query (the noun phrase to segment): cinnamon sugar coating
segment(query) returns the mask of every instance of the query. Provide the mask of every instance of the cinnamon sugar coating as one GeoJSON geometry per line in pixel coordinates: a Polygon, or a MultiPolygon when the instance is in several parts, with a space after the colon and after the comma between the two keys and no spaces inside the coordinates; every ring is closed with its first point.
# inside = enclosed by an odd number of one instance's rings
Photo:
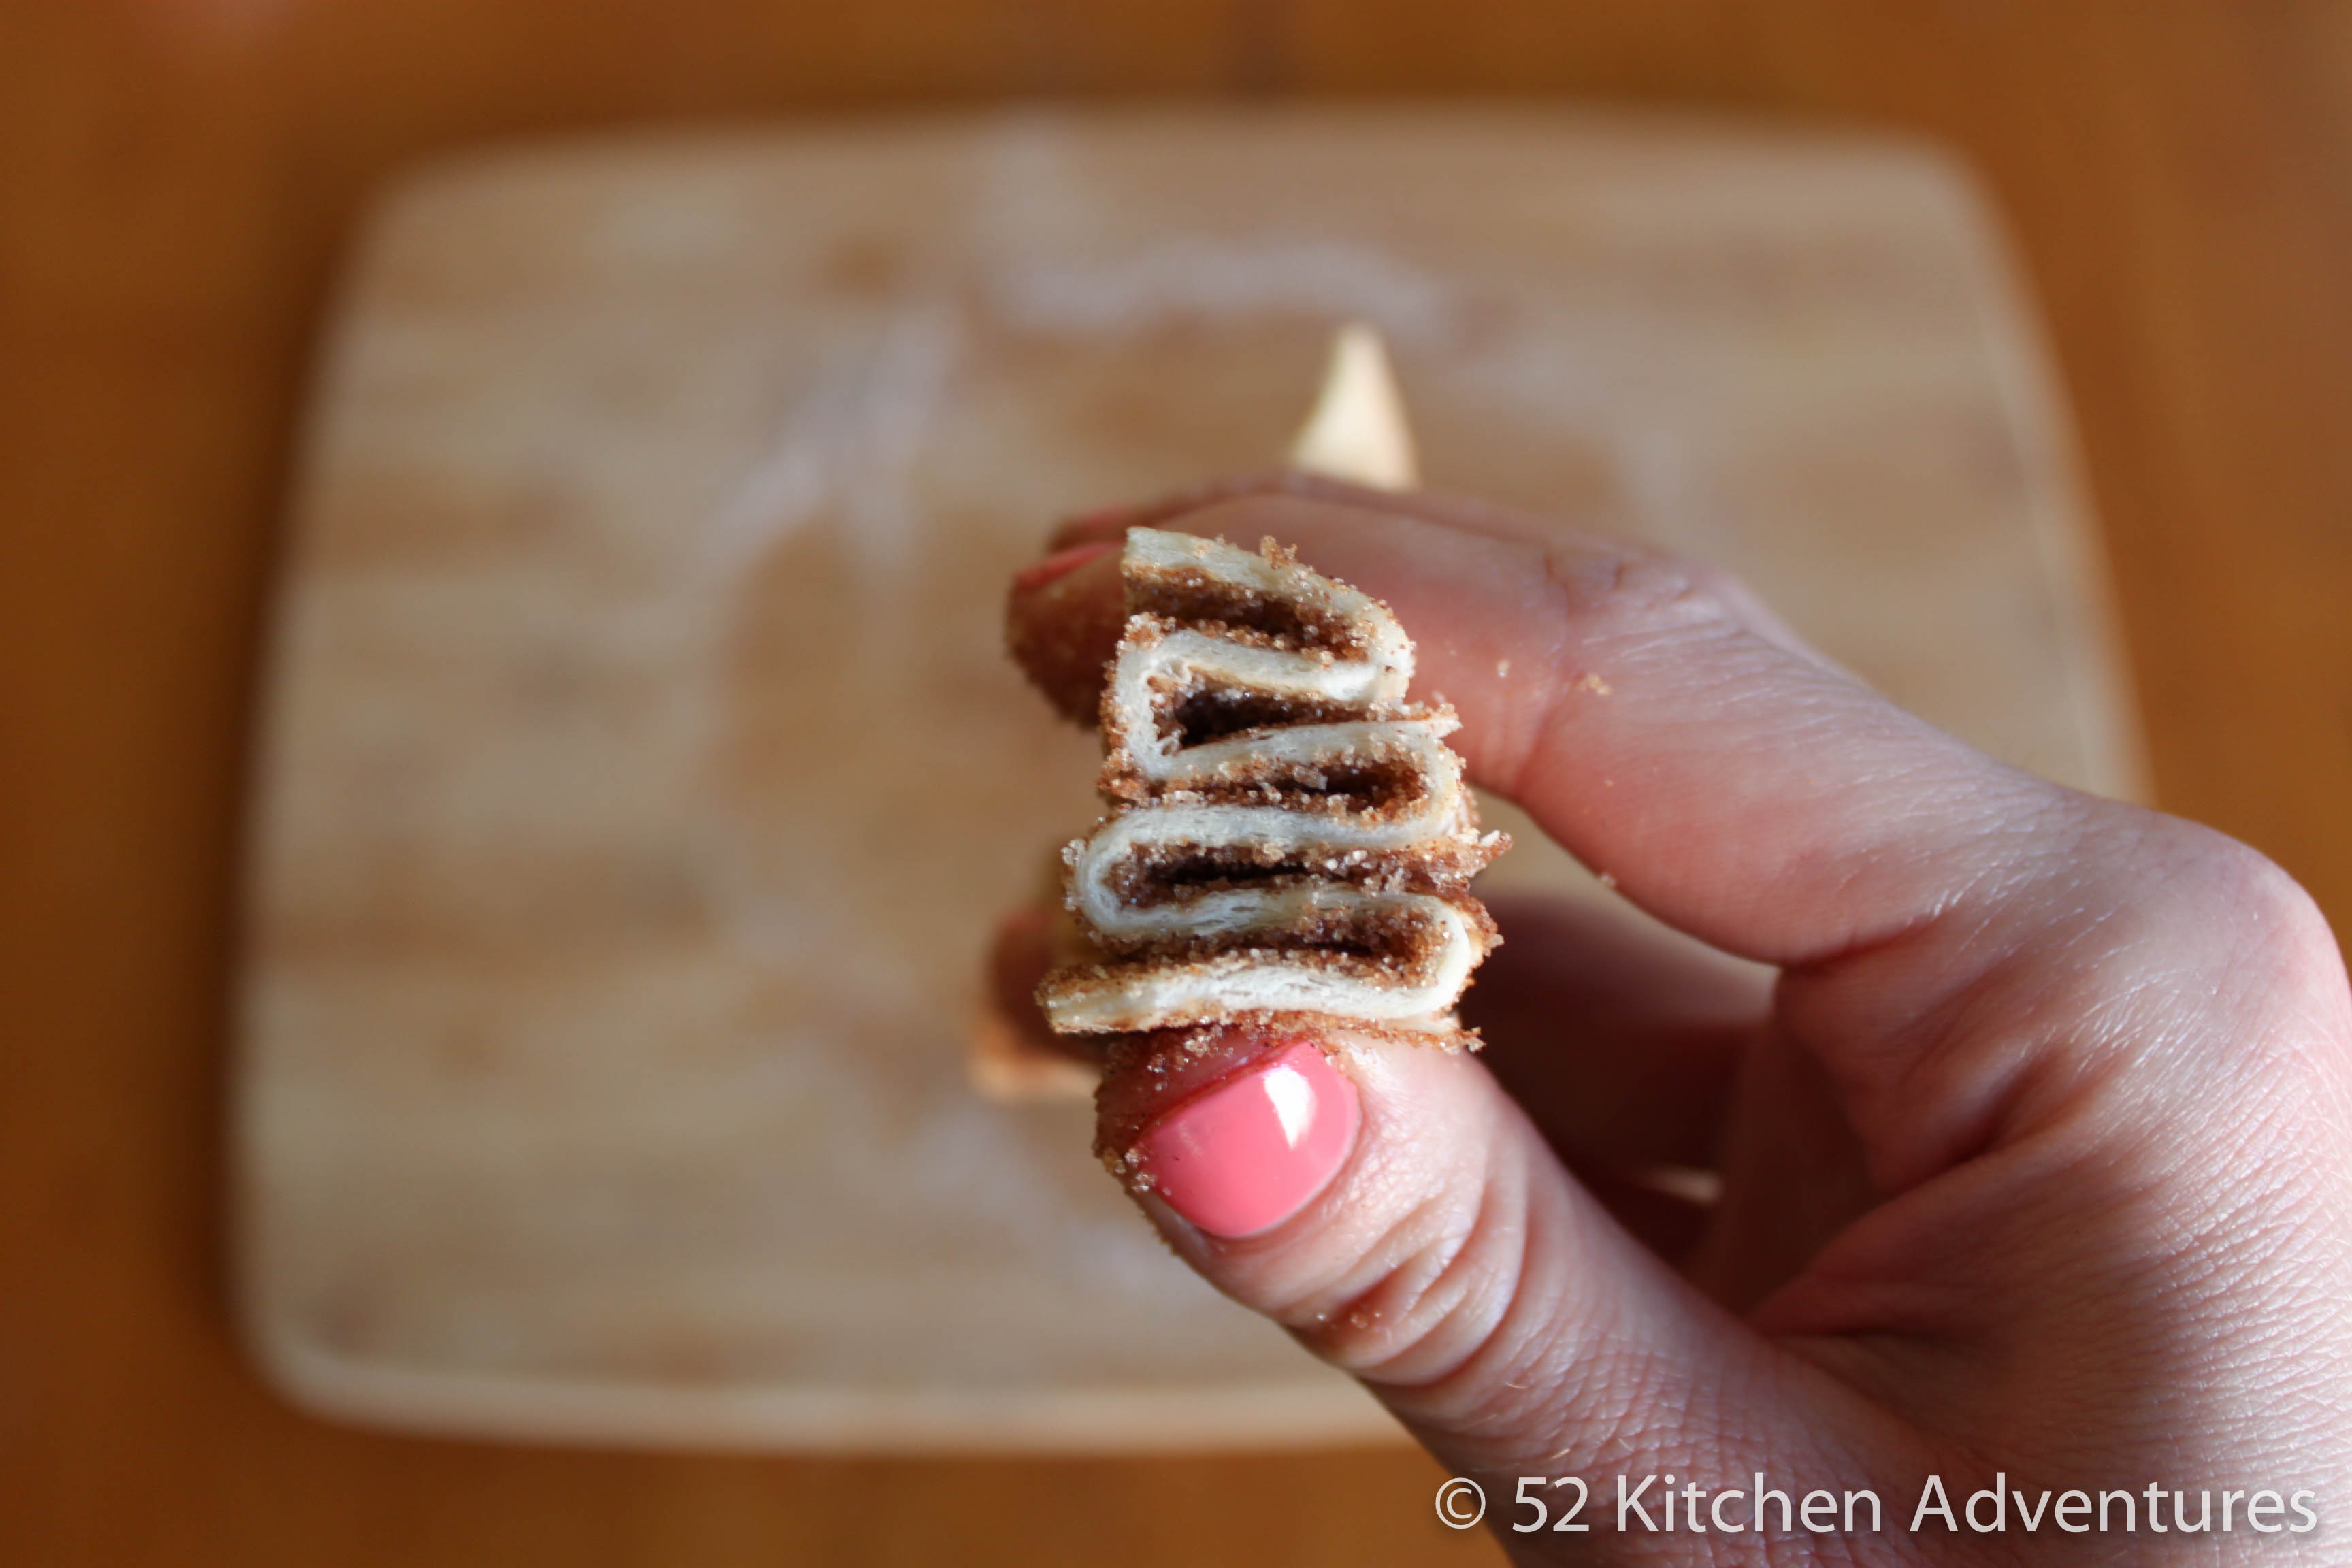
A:
{"type": "Polygon", "coordinates": [[[1413,650],[1385,605],[1307,569],[1269,540],[1256,552],[1189,535],[1132,529],[1121,562],[1129,616],[1100,701],[1107,755],[1100,785],[1111,815],[1066,851],[1068,906],[1096,952],[1049,973],[1037,996],[1053,1027],[1064,1033],[1124,1033],[1234,1023],[1365,1030],[1453,1044],[1465,1039],[1453,1011],[1472,971],[1500,939],[1468,882],[1507,845],[1501,834],[1481,834],[1458,757],[1444,741],[1457,724],[1450,708],[1407,702],[1413,650]]]}

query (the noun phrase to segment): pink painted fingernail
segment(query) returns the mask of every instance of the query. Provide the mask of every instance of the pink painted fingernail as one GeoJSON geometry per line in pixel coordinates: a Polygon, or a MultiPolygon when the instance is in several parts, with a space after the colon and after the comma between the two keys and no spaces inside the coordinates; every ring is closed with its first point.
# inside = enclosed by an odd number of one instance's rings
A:
{"type": "Polygon", "coordinates": [[[1071,546],[1052,553],[1016,573],[1013,582],[1016,589],[1024,592],[1034,591],[1066,575],[1116,547],[1114,543],[1104,542],[1071,546]]]}
{"type": "Polygon", "coordinates": [[[1264,1232],[1291,1216],[1324,1188],[1346,1160],[1360,1123],[1358,1090],[1310,1041],[1300,1041],[1260,1058],[1248,1068],[1168,1111],[1150,1125],[1135,1146],[1135,1162],[1160,1197],[1188,1221],[1213,1236],[1233,1239],[1264,1232]]]}

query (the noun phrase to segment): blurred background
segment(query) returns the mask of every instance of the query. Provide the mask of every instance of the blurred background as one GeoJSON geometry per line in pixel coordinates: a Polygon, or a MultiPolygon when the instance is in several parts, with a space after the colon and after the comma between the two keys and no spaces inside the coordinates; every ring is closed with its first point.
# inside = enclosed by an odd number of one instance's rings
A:
{"type": "Polygon", "coordinates": [[[1926,137],[1965,162],[2005,227],[2067,404],[2116,593],[2155,802],[2254,843],[2305,882],[2343,931],[2352,908],[2352,4],[1940,3],[1555,4],[1206,0],[1118,8],[1047,0],[882,0],[861,5],[250,0],[0,4],[0,1561],[33,1563],[1346,1563],[1496,1561],[1491,1543],[1437,1528],[1430,1464],[1393,1447],[1197,1458],[816,1460],[593,1451],[377,1435],[300,1415],[267,1390],[237,1348],[226,1255],[226,1096],[253,738],[306,393],[369,200],[415,163],[515,136],[657,128],[822,127],[829,117],[1007,106],[1501,104],[1701,112],[1716,122],[1926,137]]]}

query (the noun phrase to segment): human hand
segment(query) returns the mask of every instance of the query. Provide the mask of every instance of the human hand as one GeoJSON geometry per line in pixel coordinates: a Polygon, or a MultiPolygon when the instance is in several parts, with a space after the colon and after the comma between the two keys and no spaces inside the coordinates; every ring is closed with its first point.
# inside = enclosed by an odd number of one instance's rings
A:
{"type": "MultiPolygon", "coordinates": [[[[1810,650],[1738,585],[1689,563],[1471,503],[1287,480],[1072,525],[1057,546],[1114,542],[1131,523],[1295,546],[1305,563],[1388,601],[1420,647],[1416,692],[1453,701],[1468,769],[1680,938],[1567,904],[1498,906],[1507,939],[1465,1009],[1491,1043],[1477,1058],[1422,1047],[1229,1030],[1187,1050],[1159,1036],[1118,1042],[1098,1099],[1101,1149],[1131,1169],[1184,1155],[1186,1174],[1138,1198],[1175,1251],[1213,1283],[1363,1381],[1451,1470],[1484,1484],[1491,1525],[1521,1560],[1685,1563],[2342,1561],[2352,1489],[2352,998],[2330,929],[2305,894],[2261,855],[2195,824],[2072,792],[1998,763],[1907,714],[1810,650]],[[1884,1501],[1883,1531],[1734,1530],[1690,1519],[1758,1475],[1792,1498],[1871,1489],[1884,1501]],[[1510,1533],[1517,1477],[1587,1479],[1591,1534],[1510,1533]],[[1927,1476],[1939,1477],[1953,1512],[1997,1477],[2039,1520],[1990,1535],[1911,1519],[1927,1476]],[[1676,1531],[1618,1530],[1615,1479],[1675,1475],[1676,1531]],[[2131,1492],[2137,1532],[2063,1530],[2051,1496],[2131,1492]],[[1310,1095],[1326,1132],[1285,1145],[1267,1083],[1310,1095]],[[1701,1204],[1654,1173],[1688,1166],[1719,1173],[1720,1199],[1701,1204]],[[2302,1491],[2320,1527],[2288,1510],[2249,1523],[2250,1499],[2302,1491]]],[[[1066,709],[1085,709],[1118,628],[1115,551],[1025,573],[1010,601],[1014,646],[1066,709]]],[[[1012,942],[1007,969],[1043,962],[1012,942]]]]}

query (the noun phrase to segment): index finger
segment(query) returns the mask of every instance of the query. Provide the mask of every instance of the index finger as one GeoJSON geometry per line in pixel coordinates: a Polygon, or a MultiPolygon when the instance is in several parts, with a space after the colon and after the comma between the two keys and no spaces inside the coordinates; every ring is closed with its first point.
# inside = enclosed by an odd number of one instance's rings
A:
{"type": "MultiPolygon", "coordinates": [[[[1560,844],[1656,916],[1728,952],[1781,966],[1815,963],[1906,931],[2018,858],[2045,853],[2048,835],[2015,830],[2070,814],[2069,793],[2000,763],[1910,715],[1825,661],[1791,648],[1794,637],[1722,577],[1689,562],[1617,541],[1552,533],[1491,508],[1471,518],[1417,496],[1339,500],[1286,492],[1247,494],[1149,520],[1154,525],[1248,542],[1271,535],[1318,569],[1387,601],[1418,647],[1417,696],[1452,701],[1464,721],[1455,741],[1475,782],[1517,802],[1560,844]]],[[[1118,562],[1108,554],[1013,599],[1013,644],[1048,690],[1085,691],[1117,635],[1118,562]]],[[[1080,525],[1076,539],[1117,537],[1126,518],[1080,525]]]]}

